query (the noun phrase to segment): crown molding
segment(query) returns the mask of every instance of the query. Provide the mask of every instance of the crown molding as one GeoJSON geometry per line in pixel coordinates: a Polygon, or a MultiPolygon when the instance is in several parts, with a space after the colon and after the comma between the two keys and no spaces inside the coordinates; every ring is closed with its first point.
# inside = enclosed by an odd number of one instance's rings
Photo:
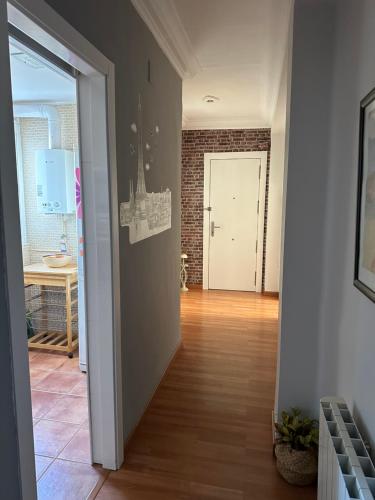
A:
{"type": "Polygon", "coordinates": [[[264,120],[250,119],[238,117],[218,118],[201,118],[189,119],[185,114],[183,117],[182,130],[198,130],[221,129],[249,129],[270,128],[270,123],[264,120]]]}
{"type": "Polygon", "coordinates": [[[177,72],[182,79],[193,77],[201,69],[198,61],[194,54],[193,47],[179,16],[173,1],[171,0],[159,0],[156,2],[153,0],[131,0],[132,4],[155,38],[158,44],[177,72]]]}

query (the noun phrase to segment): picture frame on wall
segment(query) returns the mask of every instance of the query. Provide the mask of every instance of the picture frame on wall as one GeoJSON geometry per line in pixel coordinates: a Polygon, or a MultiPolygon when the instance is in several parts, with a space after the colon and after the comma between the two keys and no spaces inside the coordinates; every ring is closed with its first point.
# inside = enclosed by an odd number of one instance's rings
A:
{"type": "Polygon", "coordinates": [[[358,167],[357,217],[356,224],[356,240],[354,285],[371,300],[375,303],[375,88],[361,101],[360,108],[359,158],[358,167]]]}

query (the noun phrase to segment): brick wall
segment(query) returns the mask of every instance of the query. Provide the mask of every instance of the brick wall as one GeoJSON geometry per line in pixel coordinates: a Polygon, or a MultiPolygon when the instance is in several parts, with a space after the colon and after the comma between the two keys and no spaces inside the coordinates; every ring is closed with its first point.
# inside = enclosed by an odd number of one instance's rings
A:
{"type": "MultiPolygon", "coordinates": [[[[271,140],[270,129],[231,129],[223,130],[183,130],[182,135],[182,170],[181,201],[182,205],[181,250],[189,254],[189,284],[202,284],[203,280],[203,208],[204,186],[204,153],[221,152],[270,151],[271,140]]],[[[263,267],[263,282],[264,284],[266,245],[268,196],[270,154],[269,152],[267,166],[265,211],[265,229],[263,267]]]]}

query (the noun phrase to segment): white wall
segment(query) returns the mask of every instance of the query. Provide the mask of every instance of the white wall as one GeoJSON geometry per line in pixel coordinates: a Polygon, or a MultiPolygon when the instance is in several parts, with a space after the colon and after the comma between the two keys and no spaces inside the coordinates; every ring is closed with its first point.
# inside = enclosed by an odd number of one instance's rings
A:
{"type": "Polygon", "coordinates": [[[295,404],[316,413],[320,396],[335,394],[347,399],[364,434],[375,445],[375,401],[371,394],[375,376],[375,305],[353,286],[359,117],[359,102],[375,85],[375,60],[372,53],[375,42],[375,3],[371,0],[296,0],[294,32],[291,113],[287,191],[281,326],[278,405],[280,409],[295,404]]]}
{"type": "MultiPolygon", "coordinates": [[[[29,263],[40,262],[41,258],[46,252],[59,251],[61,235],[66,232],[67,236],[68,252],[77,257],[77,243],[76,220],[75,214],[65,215],[65,229],[63,222],[63,216],[59,214],[44,214],[38,213],[37,202],[35,156],[35,151],[48,148],[48,128],[47,119],[39,118],[19,118],[20,124],[22,152],[24,180],[24,189],[26,220],[26,228],[27,244],[23,251],[25,264],[29,263]]],[[[75,104],[56,105],[61,121],[61,148],[69,150],[78,150],[77,112],[75,104]]]]}
{"type": "Polygon", "coordinates": [[[288,58],[286,53],[284,61],[280,84],[279,92],[274,115],[271,126],[271,141],[270,166],[269,187],[268,210],[267,238],[266,253],[265,286],[265,291],[270,292],[279,292],[280,261],[281,241],[283,198],[283,186],[285,166],[286,127],[287,109],[288,58]]]}

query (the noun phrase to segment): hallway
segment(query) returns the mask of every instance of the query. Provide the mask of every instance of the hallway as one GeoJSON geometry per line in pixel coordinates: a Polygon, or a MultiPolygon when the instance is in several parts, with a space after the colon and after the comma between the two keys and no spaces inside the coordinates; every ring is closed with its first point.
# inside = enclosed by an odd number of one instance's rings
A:
{"type": "Polygon", "coordinates": [[[120,471],[111,472],[96,498],[100,500],[180,500],[184,499],[261,500],[307,500],[316,498],[315,490],[294,488],[285,483],[276,472],[272,455],[271,426],[271,413],[273,406],[277,340],[277,299],[249,293],[192,290],[182,296],[181,309],[183,344],[140,424],[128,448],[125,465],[120,471]]]}

